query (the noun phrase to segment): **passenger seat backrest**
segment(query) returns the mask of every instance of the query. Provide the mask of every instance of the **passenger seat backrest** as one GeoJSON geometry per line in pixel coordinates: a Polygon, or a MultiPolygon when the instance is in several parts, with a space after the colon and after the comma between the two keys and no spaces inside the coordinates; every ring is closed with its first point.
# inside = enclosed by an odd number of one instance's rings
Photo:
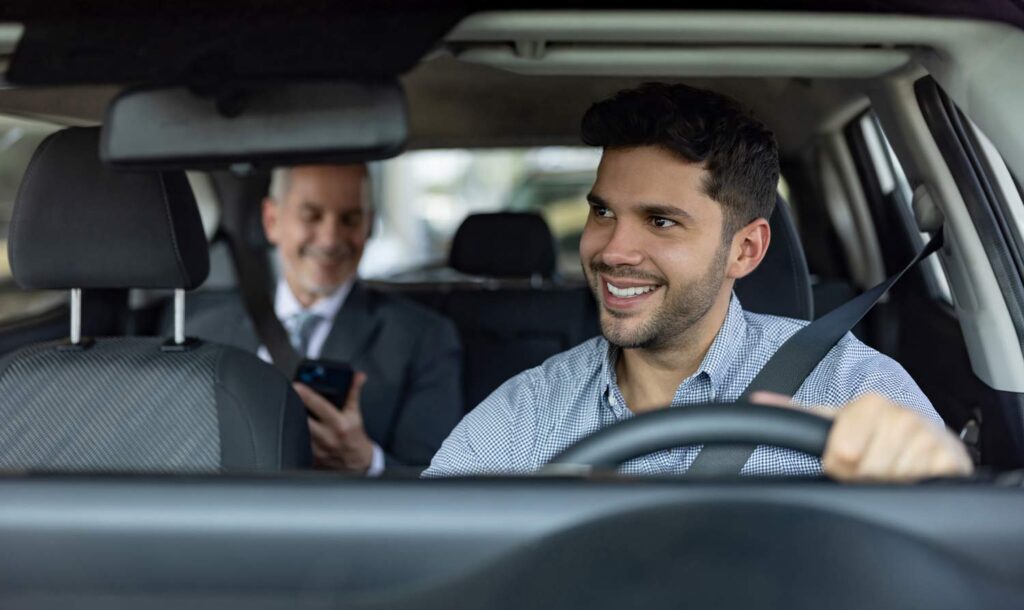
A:
{"type": "MultiPolygon", "coordinates": [[[[311,459],[305,410],[285,377],[253,355],[227,346],[192,340],[181,343],[154,338],[107,338],[37,344],[11,353],[0,362],[0,468],[47,470],[127,471],[270,471],[309,466],[311,459]]],[[[21,287],[35,289],[151,288],[192,289],[202,283],[208,272],[206,241],[192,194],[183,172],[115,172],[99,163],[99,128],[70,128],[44,139],[28,167],[15,205],[9,247],[13,275],[21,287]]]]}

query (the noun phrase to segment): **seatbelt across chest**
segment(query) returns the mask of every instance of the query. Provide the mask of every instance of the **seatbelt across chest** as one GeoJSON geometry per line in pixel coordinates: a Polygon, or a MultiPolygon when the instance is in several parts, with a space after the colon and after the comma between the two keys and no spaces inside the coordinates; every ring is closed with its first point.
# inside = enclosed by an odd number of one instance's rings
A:
{"type": "MultiPolygon", "coordinates": [[[[768,391],[791,396],[795,394],[825,356],[873,307],[886,292],[910,269],[939,249],[943,242],[941,228],[916,256],[902,269],[879,284],[797,331],[777,350],[751,382],[741,396],[740,400],[748,400],[753,393],[759,391],[768,391]]],[[[688,475],[699,475],[724,472],[740,472],[757,447],[749,445],[717,445],[703,448],[687,471],[688,475]]]]}
{"type": "Polygon", "coordinates": [[[274,311],[270,288],[265,278],[267,274],[262,261],[258,261],[255,256],[262,253],[245,252],[241,244],[241,238],[235,234],[229,234],[224,237],[228,242],[245,308],[260,343],[266,347],[274,366],[284,373],[289,380],[293,379],[303,357],[292,345],[288,333],[274,311]]]}

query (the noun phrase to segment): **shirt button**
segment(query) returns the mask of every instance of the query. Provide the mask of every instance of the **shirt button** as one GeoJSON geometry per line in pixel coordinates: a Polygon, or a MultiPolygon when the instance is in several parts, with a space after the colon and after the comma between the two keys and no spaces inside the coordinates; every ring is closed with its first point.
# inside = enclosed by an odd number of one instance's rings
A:
{"type": "Polygon", "coordinates": [[[618,402],[614,396],[609,396],[609,404],[614,407],[618,406],[618,402]]]}

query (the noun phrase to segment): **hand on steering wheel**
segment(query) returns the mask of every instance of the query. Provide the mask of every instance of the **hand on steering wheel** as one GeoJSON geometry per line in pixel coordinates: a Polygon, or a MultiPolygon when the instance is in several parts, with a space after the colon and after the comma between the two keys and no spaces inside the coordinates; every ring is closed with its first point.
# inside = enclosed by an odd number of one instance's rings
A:
{"type": "MultiPolygon", "coordinates": [[[[867,394],[852,401],[840,409],[775,408],[743,400],[728,404],[707,404],[647,413],[604,429],[580,441],[552,460],[549,472],[580,472],[597,468],[612,469],[633,458],[680,446],[725,444],[767,445],[796,450],[821,459],[824,473],[839,480],[901,481],[906,482],[932,477],[970,475],[973,471],[973,464],[959,439],[933,422],[876,394],[867,394]]],[[[712,477],[730,477],[738,474],[734,467],[712,463],[700,473],[712,477]]],[[[788,398],[755,394],[757,402],[786,406],[788,398]]]]}

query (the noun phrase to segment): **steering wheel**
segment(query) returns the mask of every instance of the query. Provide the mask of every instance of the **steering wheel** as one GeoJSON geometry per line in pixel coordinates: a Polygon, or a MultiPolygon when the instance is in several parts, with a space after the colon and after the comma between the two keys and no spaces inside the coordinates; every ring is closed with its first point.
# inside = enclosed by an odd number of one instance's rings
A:
{"type": "MultiPolygon", "coordinates": [[[[795,450],[821,458],[832,423],[829,419],[802,410],[766,407],[741,400],[733,403],[716,403],[664,409],[643,414],[600,430],[567,448],[550,462],[547,471],[552,473],[587,472],[593,469],[614,469],[626,461],[652,453],[687,445],[768,445],[795,450]]],[[[708,476],[735,476],[737,472],[722,472],[706,471],[708,476]]]]}

